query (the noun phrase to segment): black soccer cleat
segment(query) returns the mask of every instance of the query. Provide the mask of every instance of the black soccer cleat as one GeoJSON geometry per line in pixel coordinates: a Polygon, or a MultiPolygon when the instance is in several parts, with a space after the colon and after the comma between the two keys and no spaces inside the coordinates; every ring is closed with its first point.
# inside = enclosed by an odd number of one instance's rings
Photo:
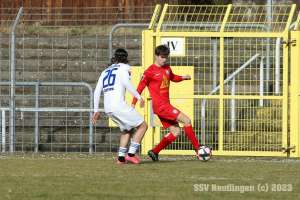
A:
{"type": "Polygon", "coordinates": [[[208,147],[211,151],[213,147],[213,146],[214,145],[206,145],[206,147],[208,147]]]}
{"type": "Polygon", "coordinates": [[[151,158],[153,161],[158,161],[158,154],[153,151],[154,150],[150,150],[149,149],[148,154],[151,158]]]}

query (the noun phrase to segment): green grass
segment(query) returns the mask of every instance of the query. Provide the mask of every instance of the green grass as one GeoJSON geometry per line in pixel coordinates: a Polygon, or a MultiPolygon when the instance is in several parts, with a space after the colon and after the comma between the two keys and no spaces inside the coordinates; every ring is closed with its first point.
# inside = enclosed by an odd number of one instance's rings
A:
{"type": "Polygon", "coordinates": [[[199,161],[193,156],[160,156],[160,162],[153,162],[145,155],[137,155],[144,164],[140,165],[129,164],[125,165],[116,165],[117,154],[43,154],[21,153],[11,154],[3,152],[0,156],[0,199],[201,199],[300,199],[299,163],[300,159],[267,157],[227,157],[215,156],[208,162],[204,163],[199,161]],[[211,191],[213,184],[220,186],[226,186],[230,184],[237,186],[254,186],[255,191],[246,191],[242,193],[238,191],[211,191]],[[292,184],[292,191],[270,191],[273,185],[285,186],[281,184],[292,184]],[[209,191],[194,191],[194,184],[209,184],[209,191]],[[257,188],[258,184],[263,185],[268,184],[269,190],[265,192],[259,192],[257,188]]]}

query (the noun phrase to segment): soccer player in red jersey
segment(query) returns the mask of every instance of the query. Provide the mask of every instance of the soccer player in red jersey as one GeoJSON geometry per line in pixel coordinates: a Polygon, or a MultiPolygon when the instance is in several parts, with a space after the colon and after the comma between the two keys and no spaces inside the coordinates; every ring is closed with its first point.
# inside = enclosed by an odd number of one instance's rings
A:
{"type": "MultiPolygon", "coordinates": [[[[170,104],[169,93],[170,80],[174,82],[180,82],[184,80],[191,80],[190,75],[180,76],[173,74],[173,73],[169,65],[165,64],[170,53],[169,48],[165,45],[160,45],[155,48],[155,54],[156,62],[152,65],[145,71],[137,89],[137,93],[141,94],[145,87],[147,86],[151,96],[153,103],[153,111],[160,119],[164,129],[168,128],[171,130],[154,149],[148,151],[148,155],[152,158],[153,161],[158,161],[158,156],[159,152],[171,143],[177,138],[181,135],[181,130],[178,124],[179,123],[183,124],[184,126],[185,133],[193,145],[196,151],[199,149],[200,145],[194,133],[191,122],[190,118],[170,104]]],[[[137,101],[135,97],[132,103],[132,107],[134,108],[137,101]]]]}

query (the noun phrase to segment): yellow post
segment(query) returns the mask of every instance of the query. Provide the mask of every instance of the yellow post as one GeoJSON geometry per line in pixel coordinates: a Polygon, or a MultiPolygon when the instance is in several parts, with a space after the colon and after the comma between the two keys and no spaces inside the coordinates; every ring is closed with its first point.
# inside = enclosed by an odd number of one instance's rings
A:
{"type": "MultiPolygon", "coordinates": [[[[155,37],[153,37],[153,30],[144,30],[142,36],[142,66],[144,67],[143,71],[144,71],[150,66],[154,63],[154,57],[155,59],[154,53],[156,41],[155,43],[155,37]]],[[[150,127],[150,114],[149,110],[150,106],[150,96],[149,92],[147,88],[145,88],[143,92],[143,97],[146,102],[144,112],[145,110],[144,118],[147,123],[148,123],[148,127],[149,127],[142,141],[141,153],[143,154],[147,154],[148,150],[152,149],[154,144],[154,139],[155,127],[150,127]]]]}
{"type": "MultiPolygon", "coordinates": [[[[288,128],[287,124],[288,120],[288,68],[289,70],[288,63],[288,59],[289,55],[288,46],[287,46],[283,44],[283,81],[282,88],[283,92],[282,107],[282,121],[285,123],[282,123],[282,145],[287,146],[288,146],[288,128]]],[[[282,150],[283,153],[286,151],[282,150]]],[[[287,38],[285,39],[288,39],[288,35],[287,38]]],[[[287,155],[286,153],[285,155],[287,155]]]]}
{"type": "Polygon", "coordinates": [[[295,147],[295,150],[291,150],[290,153],[290,157],[298,157],[300,156],[299,147],[300,143],[299,138],[299,119],[300,121],[299,114],[299,96],[300,92],[299,88],[300,72],[299,68],[300,64],[300,43],[299,45],[300,39],[300,31],[291,31],[291,40],[296,39],[296,43],[292,44],[291,47],[291,70],[290,74],[291,78],[290,87],[291,91],[290,96],[290,129],[290,147],[295,147]]]}
{"type": "MultiPolygon", "coordinates": [[[[223,111],[224,103],[224,37],[220,37],[220,91],[219,108],[219,116],[221,116],[220,118],[222,119],[224,115],[224,109],[223,111]]],[[[223,120],[219,120],[219,133],[218,137],[219,145],[219,152],[223,152],[223,130],[224,124],[223,120]]],[[[229,16],[232,6],[232,4],[229,4],[225,14],[225,16],[221,27],[220,30],[221,33],[224,32],[225,26],[229,16]]]]}
{"type": "Polygon", "coordinates": [[[155,24],[157,20],[161,7],[161,5],[157,4],[154,12],[150,23],[148,29],[149,30],[153,30],[155,24]]]}
{"type": "Polygon", "coordinates": [[[158,25],[156,30],[158,31],[156,32],[160,32],[162,25],[162,24],[164,20],[165,15],[168,7],[168,4],[165,4],[163,8],[163,10],[161,14],[160,21],[159,19],[158,25]]]}
{"type": "MultiPolygon", "coordinates": [[[[282,107],[283,105],[282,112],[282,120],[283,122],[287,122],[288,120],[288,80],[289,66],[288,68],[289,49],[287,45],[283,45],[283,91],[283,100],[282,107]]],[[[284,146],[288,146],[288,128],[288,123],[282,123],[282,143],[284,146]]],[[[296,6],[294,3],[291,8],[291,11],[288,20],[287,19],[287,24],[285,29],[285,33],[288,33],[289,28],[292,20],[293,15],[295,11],[296,6]]],[[[288,34],[287,34],[285,39],[283,40],[288,40],[288,34]]],[[[292,146],[292,144],[289,145],[290,146],[292,146]]]]}
{"type": "MultiPolygon", "coordinates": [[[[224,50],[224,37],[221,37],[220,40],[220,88],[219,109],[219,116],[223,116],[219,118],[222,119],[224,115],[224,109],[223,111],[224,103],[224,50]]],[[[218,137],[219,145],[219,149],[218,149],[221,153],[223,150],[223,128],[224,124],[223,120],[219,120],[219,133],[218,137]]]]}
{"type": "Polygon", "coordinates": [[[289,16],[289,17],[286,24],[285,30],[286,34],[289,30],[290,24],[291,26],[292,21],[296,8],[296,4],[292,4],[291,10],[289,16]]]}
{"type": "Polygon", "coordinates": [[[224,19],[221,26],[220,31],[220,32],[224,32],[225,27],[230,13],[232,6],[232,4],[228,4],[228,6],[225,14],[224,19]]]}

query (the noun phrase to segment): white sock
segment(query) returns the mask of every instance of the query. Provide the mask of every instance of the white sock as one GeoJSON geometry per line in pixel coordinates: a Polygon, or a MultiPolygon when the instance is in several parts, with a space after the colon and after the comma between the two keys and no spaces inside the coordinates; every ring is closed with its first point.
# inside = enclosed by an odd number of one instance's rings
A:
{"type": "Polygon", "coordinates": [[[127,150],[127,148],[125,148],[119,147],[119,157],[125,157],[125,156],[127,150]]]}
{"type": "Polygon", "coordinates": [[[128,153],[133,154],[135,154],[137,149],[139,148],[140,144],[138,143],[131,142],[130,147],[128,153]]]}

